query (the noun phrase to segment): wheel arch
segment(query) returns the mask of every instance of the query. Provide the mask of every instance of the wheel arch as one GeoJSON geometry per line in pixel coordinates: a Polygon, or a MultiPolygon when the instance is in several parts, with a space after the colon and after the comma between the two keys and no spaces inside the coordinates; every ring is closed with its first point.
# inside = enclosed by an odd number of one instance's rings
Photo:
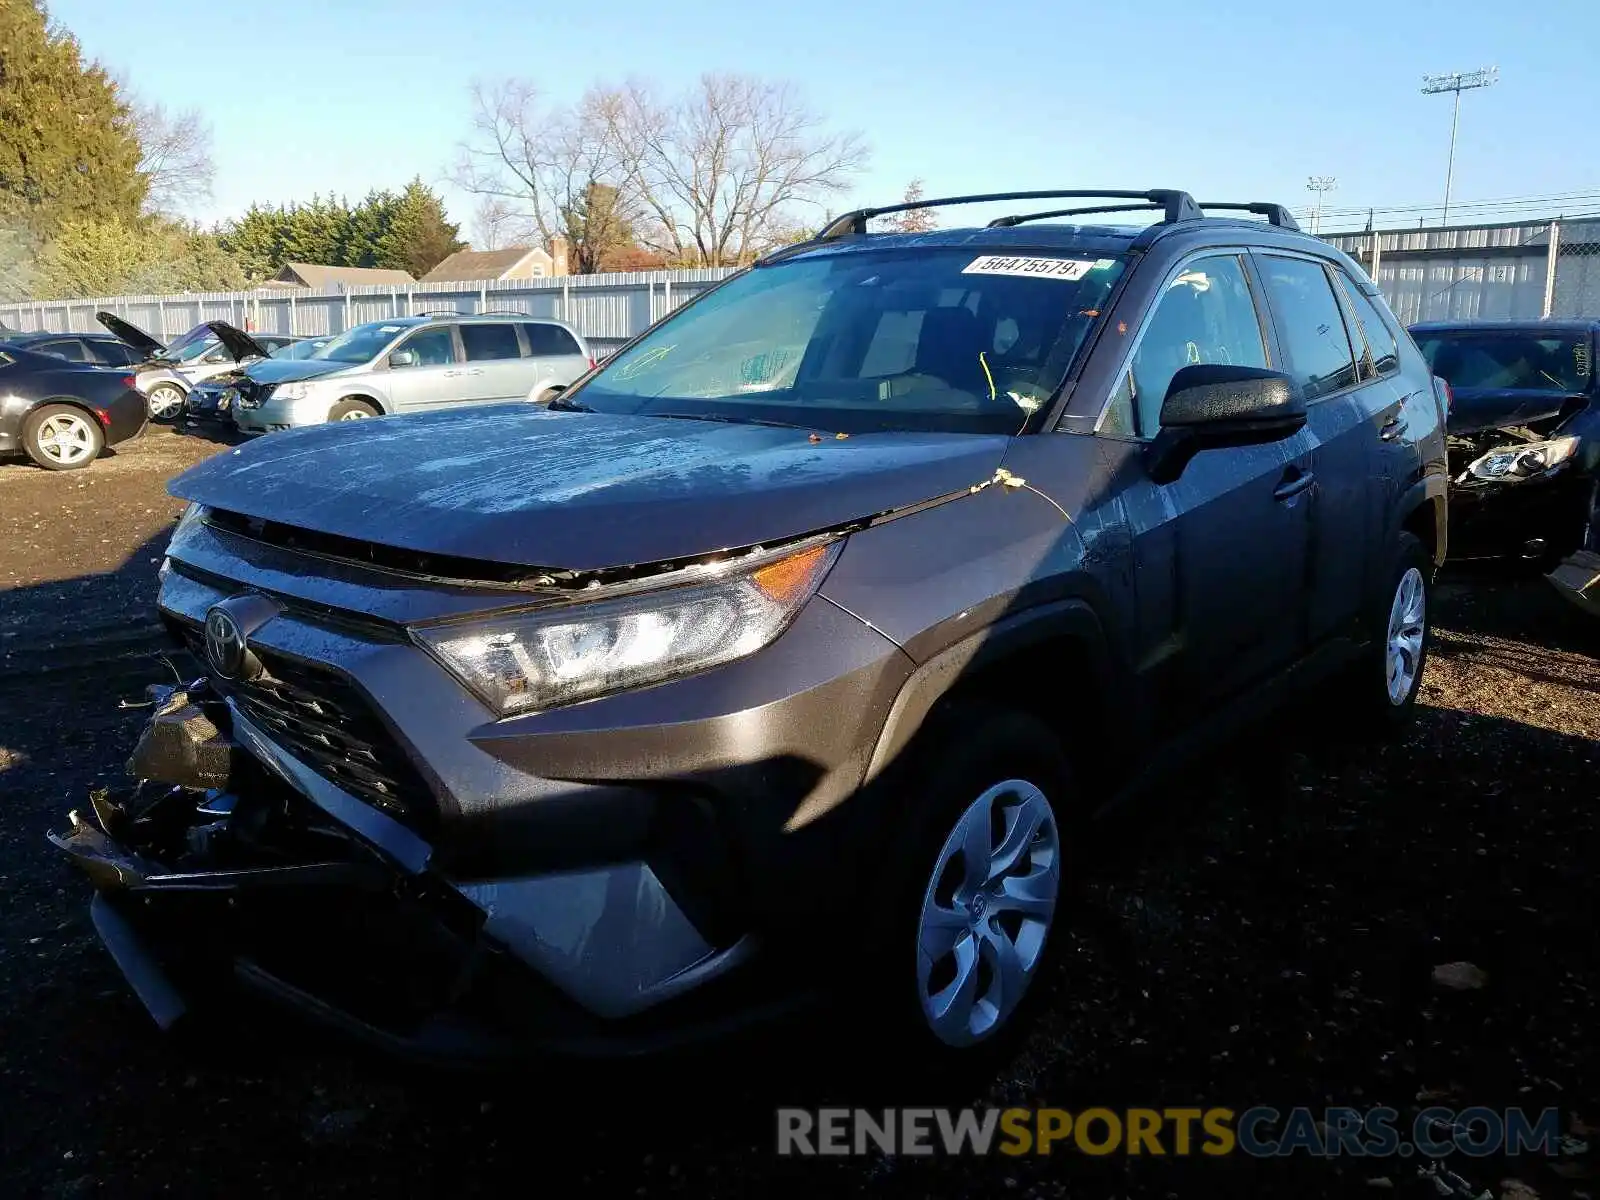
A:
{"type": "Polygon", "coordinates": [[[1448,550],[1448,500],[1443,486],[1427,478],[1415,482],[1407,491],[1395,510],[1396,516],[1391,538],[1401,532],[1409,532],[1420,540],[1437,569],[1444,564],[1448,550]]]}
{"type": "Polygon", "coordinates": [[[914,670],[893,702],[869,761],[865,777],[869,783],[891,769],[924,730],[937,725],[964,704],[1002,704],[1034,713],[1059,732],[1075,759],[1089,746],[1115,756],[1137,726],[1127,707],[1129,686],[1099,615],[1085,599],[1073,598],[1039,605],[1016,614],[933,655],[914,670]],[[1128,721],[1115,721],[1118,712],[1130,716],[1128,721]]]}

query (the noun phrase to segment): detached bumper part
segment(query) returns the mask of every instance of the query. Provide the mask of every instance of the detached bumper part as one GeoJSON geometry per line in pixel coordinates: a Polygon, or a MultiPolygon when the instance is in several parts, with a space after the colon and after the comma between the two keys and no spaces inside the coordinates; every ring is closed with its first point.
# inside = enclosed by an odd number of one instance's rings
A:
{"type": "Polygon", "coordinates": [[[1600,552],[1589,550],[1580,550],[1569,557],[1547,577],[1553,586],[1566,598],[1596,617],[1600,617],[1600,552]]]}
{"type": "Polygon", "coordinates": [[[94,818],[73,811],[67,832],[48,835],[97,888],[91,910],[100,939],[157,1025],[166,1030],[224,989],[239,985],[324,1025],[398,1055],[455,1065],[493,1063],[541,1053],[626,1054],[655,1050],[784,1006],[739,971],[754,957],[753,937],[703,934],[647,863],[618,863],[513,879],[457,883],[438,875],[420,838],[396,855],[340,815],[370,809],[267,742],[204,684],[156,692],[157,708],[129,764],[140,774],[157,770],[173,784],[146,783],[92,797],[94,818]]]}

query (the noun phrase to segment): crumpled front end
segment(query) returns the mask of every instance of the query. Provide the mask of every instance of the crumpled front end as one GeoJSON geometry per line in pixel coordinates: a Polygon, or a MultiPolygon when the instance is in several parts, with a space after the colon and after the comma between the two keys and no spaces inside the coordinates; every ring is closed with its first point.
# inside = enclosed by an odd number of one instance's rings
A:
{"type": "Polygon", "coordinates": [[[1600,433],[1582,412],[1577,419],[1451,435],[1449,445],[1451,473],[1450,551],[1453,559],[1523,560],[1547,569],[1582,547],[1595,509],[1600,433]]]}
{"type": "Polygon", "coordinates": [[[93,883],[92,922],[110,954],[158,1026],[168,1030],[197,1010],[217,1007],[242,988],[390,1053],[450,1065],[500,1065],[533,1054],[617,1055],[658,1050],[695,1037],[787,1006],[746,987],[708,988],[750,957],[748,938],[720,951],[703,938],[646,862],[483,884],[462,884],[434,867],[432,847],[416,830],[288,756],[232,701],[201,680],[185,686],[151,688],[155,710],[127,766],[136,784],[90,794],[90,813],[71,812],[66,831],[48,836],[93,883]]]}

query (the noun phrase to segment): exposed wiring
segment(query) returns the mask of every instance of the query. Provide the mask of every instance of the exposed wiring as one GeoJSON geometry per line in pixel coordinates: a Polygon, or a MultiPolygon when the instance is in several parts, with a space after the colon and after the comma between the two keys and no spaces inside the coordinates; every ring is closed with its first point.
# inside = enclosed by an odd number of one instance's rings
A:
{"type": "Polygon", "coordinates": [[[1052,498],[1020,477],[1016,476],[1001,466],[991,478],[969,487],[969,494],[975,494],[989,487],[997,485],[1014,490],[1025,490],[1034,494],[1048,503],[1070,524],[1074,523],[1069,513],[1052,498]]]}

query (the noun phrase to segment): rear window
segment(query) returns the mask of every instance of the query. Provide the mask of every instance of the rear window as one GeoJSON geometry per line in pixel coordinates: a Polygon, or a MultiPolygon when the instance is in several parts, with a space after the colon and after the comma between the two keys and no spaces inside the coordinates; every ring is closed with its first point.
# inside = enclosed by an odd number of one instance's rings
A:
{"type": "Polygon", "coordinates": [[[792,259],[749,270],[682,309],[609,361],[581,391],[581,403],[603,411],[766,420],[848,432],[892,429],[1013,433],[1056,392],[1124,268],[1122,259],[1060,250],[1004,255],[959,248],[933,250],[901,248],[792,259]]]}
{"type": "Polygon", "coordinates": [[[1423,331],[1415,340],[1433,372],[1456,389],[1512,390],[1538,392],[1576,393],[1589,391],[1593,369],[1589,339],[1585,334],[1549,334],[1508,331],[1423,331]]]}
{"type": "Polygon", "coordinates": [[[525,323],[522,328],[528,340],[530,356],[552,357],[581,355],[581,351],[576,341],[568,331],[557,325],[534,323],[525,323]]]}

